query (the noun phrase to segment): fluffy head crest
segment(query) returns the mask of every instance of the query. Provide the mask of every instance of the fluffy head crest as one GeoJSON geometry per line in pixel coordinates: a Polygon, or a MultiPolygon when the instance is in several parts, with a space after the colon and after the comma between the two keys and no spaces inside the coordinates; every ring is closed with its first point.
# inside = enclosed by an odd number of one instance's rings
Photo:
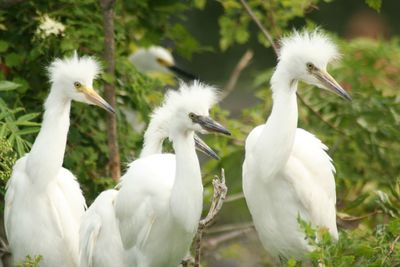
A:
{"type": "Polygon", "coordinates": [[[67,81],[78,81],[88,83],[94,79],[100,73],[101,69],[99,62],[92,57],[87,56],[79,57],[76,52],[71,57],[67,57],[63,59],[58,58],[53,61],[48,68],[49,76],[51,82],[55,83],[67,81]]]}
{"type": "Polygon", "coordinates": [[[199,115],[208,116],[211,107],[218,102],[218,96],[217,89],[211,86],[206,85],[198,81],[194,81],[191,85],[181,82],[178,90],[169,90],[167,93],[162,106],[156,109],[152,114],[152,118],[149,126],[145,133],[145,137],[155,135],[168,137],[171,127],[175,127],[175,123],[179,122],[179,118],[188,119],[188,114],[191,112],[195,113],[199,115]]]}
{"type": "Polygon", "coordinates": [[[340,58],[336,45],[332,42],[330,38],[319,30],[314,30],[316,31],[310,32],[305,31],[301,32],[295,31],[289,36],[281,39],[281,48],[279,58],[280,61],[300,61],[311,62],[316,65],[320,67],[325,67],[331,61],[340,58]]]}
{"type": "Polygon", "coordinates": [[[196,80],[191,85],[181,82],[178,91],[172,90],[168,91],[163,104],[161,108],[166,108],[170,110],[190,110],[190,112],[196,112],[200,113],[210,109],[212,106],[218,102],[218,96],[217,89],[212,86],[206,85],[196,80]]]}

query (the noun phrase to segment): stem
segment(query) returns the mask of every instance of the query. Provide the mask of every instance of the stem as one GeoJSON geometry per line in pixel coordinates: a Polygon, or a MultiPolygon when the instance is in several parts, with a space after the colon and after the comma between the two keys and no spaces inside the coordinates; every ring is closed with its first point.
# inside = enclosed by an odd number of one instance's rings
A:
{"type": "Polygon", "coordinates": [[[241,58],[237,64],[232,72],[227,84],[226,85],[221,95],[220,99],[221,101],[224,99],[234,90],[241,73],[248,65],[253,57],[253,53],[254,54],[252,50],[246,50],[246,51],[241,58]]]}
{"type": "MultiPolygon", "coordinates": [[[[114,23],[113,19],[114,15],[113,8],[115,1],[113,0],[101,0],[101,5],[103,12],[104,38],[104,45],[105,49],[104,54],[104,58],[107,63],[106,73],[110,75],[111,77],[115,78],[115,54],[114,31],[114,23]]],[[[116,114],[107,113],[107,128],[108,146],[110,154],[109,164],[109,168],[111,175],[114,180],[118,180],[121,174],[120,167],[120,158],[118,142],[116,114]]],[[[105,97],[108,103],[114,108],[116,107],[116,94],[114,85],[106,82],[105,85],[105,97]]]]}
{"type": "Polygon", "coordinates": [[[200,267],[201,253],[201,243],[203,234],[205,229],[212,224],[215,219],[216,215],[218,214],[221,209],[227,193],[227,188],[225,182],[225,176],[224,169],[221,169],[221,179],[216,175],[213,181],[214,190],[214,194],[212,200],[211,206],[207,215],[204,219],[200,220],[195,241],[195,258],[194,267],[200,267]]]}

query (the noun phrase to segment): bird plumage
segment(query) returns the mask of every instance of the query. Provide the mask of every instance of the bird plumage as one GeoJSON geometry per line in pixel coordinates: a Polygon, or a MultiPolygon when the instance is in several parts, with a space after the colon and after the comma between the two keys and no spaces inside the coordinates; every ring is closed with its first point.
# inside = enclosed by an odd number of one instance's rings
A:
{"type": "Polygon", "coordinates": [[[243,191],[257,231],[263,245],[272,256],[301,259],[312,249],[308,244],[297,220],[299,215],[303,220],[311,223],[315,227],[326,227],[334,239],[338,238],[336,223],[336,198],[334,174],[335,170],[330,157],[326,153],[327,147],[313,135],[302,129],[297,128],[298,115],[296,94],[298,81],[303,81],[317,86],[321,88],[331,90],[345,98],[350,99],[348,95],[326,71],[328,63],[338,58],[337,48],[326,36],[318,31],[313,32],[295,32],[290,36],[283,39],[278,63],[275,71],[271,79],[271,86],[273,94],[273,107],[270,115],[266,123],[253,129],[246,141],[246,153],[243,165],[243,191]]]}
{"type": "MultiPolygon", "coordinates": [[[[191,86],[181,83],[179,91],[169,91],[166,96],[163,105],[154,111],[150,124],[145,134],[144,146],[141,158],[130,163],[126,174],[122,177],[119,185],[120,191],[112,191],[113,197],[106,205],[100,203],[103,193],[99,196],[85,214],[81,228],[81,257],[92,258],[88,260],[82,259],[81,262],[93,262],[84,266],[108,266],[113,259],[102,252],[101,248],[109,243],[109,240],[120,240],[112,248],[112,254],[122,253],[124,262],[112,266],[138,266],[142,267],[159,266],[177,266],[183,258],[188,250],[198,225],[202,208],[202,186],[200,168],[194,148],[193,131],[203,131],[202,127],[191,121],[189,114],[193,112],[208,117],[208,110],[217,100],[215,88],[195,82],[191,86]],[[101,211],[95,216],[88,213],[96,209],[104,209],[105,205],[109,210],[101,224],[101,229],[92,240],[97,240],[96,244],[92,242],[89,251],[85,245],[89,243],[91,220],[96,221],[101,211]],[[161,145],[163,140],[168,137],[172,140],[176,154],[161,154],[161,145]]],[[[91,227],[95,230],[100,227],[91,227]]]]}
{"type": "Polygon", "coordinates": [[[100,69],[98,64],[94,59],[87,57],[79,58],[76,54],[69,58],[56,60],[49,66],[49,75],[51,83],[51,90],[46,100],[42,126],[30,152],[18,160],[14,166],[12,176],[8,182],[5,198],[5,227],[14,263],[20,263],[24,261],[26,256],[42,256],[41,266],[79,266],[78,247],[79,242],[78,233],[80,219],[84,212],[85,206],[85,200],[74,175],[68,170],[62,167],[69,125],[69,119],[71,100],[92,103],[86,96],[90,94],[91,99],[103,100],[91,89],[92,81],[100,69]],[[79,90],[76,88],[79,81],[79,90]]]}

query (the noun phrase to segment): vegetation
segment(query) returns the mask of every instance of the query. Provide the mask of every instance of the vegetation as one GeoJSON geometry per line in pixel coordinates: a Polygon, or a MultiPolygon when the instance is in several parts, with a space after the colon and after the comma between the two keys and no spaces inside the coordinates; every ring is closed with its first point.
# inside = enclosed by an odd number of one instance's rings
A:
{"type": "MultiPolygon", "coordinates": [[[[341,227],[339,243],[334,243],[324,229],[315,229],[299,220],[311,243],[318,248],[309,255],[313,265],[323,263],[327,266],[400,266],[400,126],[400,92],[397,87],[400,82],[400,40],[396,37],[386,40],[359,39],[345,40],[332,32],[326,32],[336,40],[343,55],[342,60],[333,65],[330,72],[352,94],[352,104],[340,101],[337,97],[303,85],[298,92],[303,101],[299,103],[299,125],[315,134],[330,147],[330,155],[335,161],[339,222],[341,227]]],[[[100,1],[61,0],[57,1],[23,1],[0,11],[0,191],[2,200],[5,184],[11,173],[11,168],[17,158],[28,152],[40,126],[42,105],[49,89],[44,67],[54,58],[77,51],[82,54],[90,54],[101,58],[104,47],[100,1]],[[50,32],[43,24],[50,20],[55,25],[50,32]]],[[[177,83],[170,77],[145,75],[137,72],[127,59],[133,48],[167,41],[173,45],[174,53],[189,60],[194,53],[226,51],[236,47],[248,47],[255,39],[269,51],[270,43],[254,26],[252,19],[245,11],[239,0],[227,0],[218,2],[223,13],[219,16],[219,47],[210,47],[199,44],[185,26],[190,19],[185,13],[203,9],[210,3],[204,0],[183,1],[173,0],[166,1],[145,0],[141,1],[116,1],[115,9],[116,76],[103,75],[95,86],[101,91],[105,82],[116,84],[117,92],[118,137],[122,162],[129,162],[139,154],[142,143],[142,131],[133,129],[123,109],[137,111],[139,122],[148,123],[150,110],[161,101],[164,90],[163,85],[177,83]]],[[[203,166],[206,199],[205,211],[212,195],[211,177],[222,167],[226,170],[228,189],[228,201],[223,208],[215,229],[226,224],[240,225],[251,220],[241,194],[241,165],[244,153],[244,141],[251,128],[264,122],[271,107],[269,84],[272,68],[259,69],[252,77],[253,83],[248,85],[260,101],[233,118],[227,110],[218,107],[213,111],[218,119],[232,131],[232,139],[209,136],[204,140],[222,156],[222,161],[206,161],[203,166]]],[[[71,125],[64,165],[76,174],[89,204],[102,190],[115,186],[107,168],[108,154],[105,114],[102,110],[75,103],[72,108],[71,125]]],[[[249,5],[275,39],[291,31],[294,21],[311,29],[316,26],[309,15],[317,11],[316,7],[332,0],[282,1],[248,0],[249,5]]],[[[241,262],[236,254],[246,251],[239,242],[230,241],[213,253],[241,262]]],[[[380,0],[366,0],[366,5],[378,10],[382,4],[380,0]]],[[[260,264],[271,264],[270,259],[263,254],[257,256],[260,264]]],[[[287,258],[287,266],[302,266],[299,262],[287,258]]],[[[212,266],[205,256],[203,266],[212,266]]],[[[28,259],[33,265],[41,259],[28,259]]],[[[215,238],[218,234],[208,234],[206,238],[215,238]]]]}

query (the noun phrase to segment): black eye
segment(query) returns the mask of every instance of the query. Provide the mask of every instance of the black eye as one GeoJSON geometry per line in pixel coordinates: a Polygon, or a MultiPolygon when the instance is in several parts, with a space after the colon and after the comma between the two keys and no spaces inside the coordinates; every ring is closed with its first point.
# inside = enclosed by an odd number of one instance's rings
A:
{"type": "Polygon", "coordinates": [[[315,66],[311,63],[307,63],[306,66],[308,70],[312,70],[314,67],[315,66]]]}
{"type": "Polygon", "coordinates": [[[189,118],[193,120],[194,119],[196,118],[196,115],[193,113],[189,113],[189,118]]]}
{"type": "Polygon", "coordinates": [[[74,87],[76,88],[80,88],[82,86],[80,82],[74,82],[74,87]]]}

